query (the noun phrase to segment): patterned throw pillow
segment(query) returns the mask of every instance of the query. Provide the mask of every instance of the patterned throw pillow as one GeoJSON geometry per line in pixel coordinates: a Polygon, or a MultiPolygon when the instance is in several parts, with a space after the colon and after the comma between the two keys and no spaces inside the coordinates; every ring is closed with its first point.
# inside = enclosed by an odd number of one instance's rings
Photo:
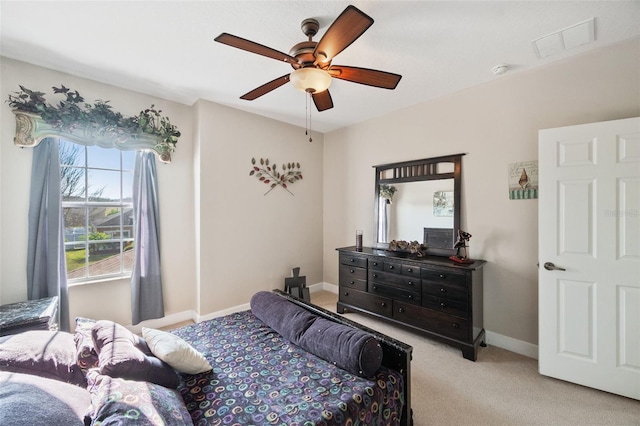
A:
{"type": "Polygon", "coordinates": [[[95,426],[106,425],[134,425],[139,426],[184,425],[192,424],[191,418],[178,391],[148,382],[127,380],[99,374],[98,370],[90,370],[87,376],[88,388],[91,393],[91,406],[85,416],[85,424],[91,424],[95,426]]]}
{"type": "Polygon", "coordinates": [[[171,388],[176,388],[179,383],[179,377],[176,371],[166,363],[152,355],[144,339],[136,335],[120,324],[105,320],[99,320],[92,326],[92,336],[99,359],[99,372],[112,377],[133,380],[147,381],[171,388]]]}
{"type": "Polygon", "coordinates": [[[76,317],[75,321],[74,342],[75,340],[77,364],[86,375],[88,369],[98,367],[99,363],[98,355],[95,349],[91,333],[91,330],[96,321],[96,320],[80,317],[76,317]]]}

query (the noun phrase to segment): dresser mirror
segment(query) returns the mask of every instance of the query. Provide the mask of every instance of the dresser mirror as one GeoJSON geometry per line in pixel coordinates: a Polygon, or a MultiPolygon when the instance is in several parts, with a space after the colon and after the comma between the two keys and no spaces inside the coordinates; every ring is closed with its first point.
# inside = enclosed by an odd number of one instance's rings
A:
{"type": "Polygon", "coordinates": [[[427,254],[447,256],[455,253],[453,246],[455,239],[455,234],[460,227],[461,201],[461,159],[463,154],[445,156],[373,166],[376,170],[375,187],[375,224],[376,248],[386,249],[392,240],[418,241],[427,247],[427,254]]]}

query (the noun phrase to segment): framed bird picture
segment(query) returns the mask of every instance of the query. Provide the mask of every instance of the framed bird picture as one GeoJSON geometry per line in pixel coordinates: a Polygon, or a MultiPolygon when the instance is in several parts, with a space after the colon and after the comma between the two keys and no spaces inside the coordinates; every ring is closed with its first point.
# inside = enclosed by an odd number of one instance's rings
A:
{"type": "Polygon", "coordinates": [[[538,161],[530,161],[509,164],[508,171],[509,199],[515,200],[530,199],[538,199],[538,161]]]}

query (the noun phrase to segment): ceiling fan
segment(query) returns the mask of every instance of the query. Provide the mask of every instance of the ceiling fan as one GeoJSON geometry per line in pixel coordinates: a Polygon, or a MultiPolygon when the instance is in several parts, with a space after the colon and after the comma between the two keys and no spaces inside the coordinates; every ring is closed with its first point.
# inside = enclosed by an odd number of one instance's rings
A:
{"type": "Polygon", "coordinates": [[[291,65],[294,71],[277,78],[243,95],[241,99],[254,100],[291,81],[297,89],[310,93],[318,111],[323,111],[334,107],[328,88],[334,78],[381,88],[395,89],[402,76],[397,74],[377,70],[331,64],[333,58],[356,40],[373,24],[374,20],[353,5],[349,5],[330,26],[319,42],[312,41],[312,37],[318,33],[319,23],[316,19],[305,19],[300,27],[309,40],[292,46],[289,55],[254,42],[226,33],[219,34],[215,41],[253,53],[286,62],[291,65]]]}

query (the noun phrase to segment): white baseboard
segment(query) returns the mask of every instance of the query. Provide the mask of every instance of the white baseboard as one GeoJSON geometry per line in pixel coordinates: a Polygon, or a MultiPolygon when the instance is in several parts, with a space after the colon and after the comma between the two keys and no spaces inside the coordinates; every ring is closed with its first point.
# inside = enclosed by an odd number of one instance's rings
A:
{"type": "Polygon", "coordinates": [[[201,316],[197,316],[197,314],[195,319],[194,317],[194,322],[200,322],[211,319],[243,311],[250,309],[250,303],[239,305],[226,309],[201,316]]]}
{"type": "MultiPolygon", "coordinates": [[[[144,321],[136,325],[127,325],[127,328],[134,333],[140,334],[143,327],[156,329],[173,325],[186,321],[200,322],[211,319],[250,309],[250,303],[243,304],[203,315],[198,315],[194,310],[189,310],[168,315],[162,318],[144,321]]],[[[338,292],[338,287],[328,283],[322,282],[307,286],[311,293],[324,290],[337,294],[338,292]]]]}
{"type": "Polygon", "coordinates": [[[535,359],[538,359],[538,346],[533,344],[506,336],[486,330],[485,329],[486,337],[486,344],[494,346],[535,359]]]}
{"type": "Polygon", "coordinates": [[[328,291],[335,294],[338,294],[338,286],[325,282],[321,282],[308,286],[309,290],[310,288],[310,293],[313,293],[319,291],[328,291]]]}
{"type": "Polygon", "coordinates": [[[126,327],[132,332],[137,334],[141,334],[142,327],[151,328],[157,329],[186,321],[194,320],[196,316],[195,311],[191,310],[181,312],[168,315],[161,318],[149,320],[144,321],[136,325],[127,325],[126,327]]]}

